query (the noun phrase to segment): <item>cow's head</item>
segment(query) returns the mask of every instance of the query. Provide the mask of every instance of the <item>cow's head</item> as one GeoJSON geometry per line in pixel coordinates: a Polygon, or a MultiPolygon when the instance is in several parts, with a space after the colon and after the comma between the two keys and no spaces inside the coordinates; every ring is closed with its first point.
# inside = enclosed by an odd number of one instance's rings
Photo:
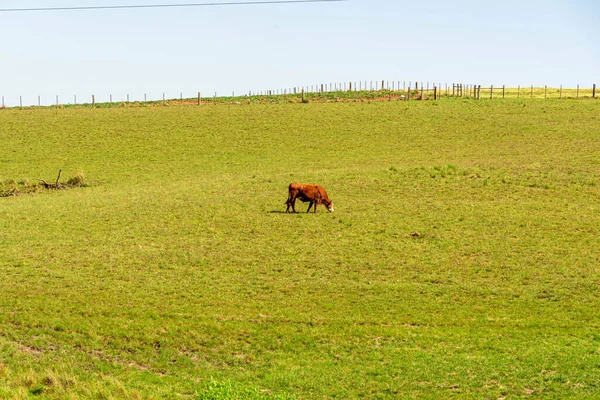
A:
{"type": "Polygon", "coordinates": [[[327,200],[324,204],[329,212],[333,212],[334,210],[333,202],[331,200],[327,200]]]}

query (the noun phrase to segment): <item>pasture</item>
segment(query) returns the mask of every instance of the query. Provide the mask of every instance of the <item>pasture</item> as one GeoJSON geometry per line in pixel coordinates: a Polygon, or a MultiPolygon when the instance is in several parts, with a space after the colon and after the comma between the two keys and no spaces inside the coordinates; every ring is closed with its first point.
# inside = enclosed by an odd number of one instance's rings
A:
{"type": "Polygon", "coordinates": [[[60,168],[64,177],[83,176],[88,187],[0,197],[0,398],[432,398],[597,398],[600,389],[600,102],[594,100],[481,100],[445,99],[440,101],[179,106],[0,110],[0,184],[26,186],[41,179],[52,181],[60,168]],[[335,212],[284,214],[289,182],[323,184],[335,205],[335,212]]]}

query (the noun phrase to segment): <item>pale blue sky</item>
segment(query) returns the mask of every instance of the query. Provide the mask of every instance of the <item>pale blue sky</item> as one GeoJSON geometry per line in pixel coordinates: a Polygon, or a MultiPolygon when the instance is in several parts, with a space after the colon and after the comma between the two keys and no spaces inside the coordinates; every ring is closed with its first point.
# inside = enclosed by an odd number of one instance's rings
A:
{"type": "MultiPolygon", "coordinates": [[[[7,105],[18,105],[20,94],[26,104],[36,103],[39,94],[43,103],[54,103],[57,94],[61,103],[72,102],[75,94],[79,102],[89,101],[93,93],[99,101],[124,99],[130,93],[132,101],[143,99],[145,93],[152,99],[179,97],[180,91],[188,98],[201,91],[203,95],[241,93],[333,82],[382,80],[505,85],[568,86],[600,84],[600,2],[596,0],[508,0],[498,1],[464,0],[447,1],[437,0],[350,0],[346,2],[273,5],[46,12],[0,12],[1,51],[0,56],[0,92],[7,105]]],[[[198,3],[202,0],[0,0],[0,9],[11,8],[146,4],[198,3]]]]}

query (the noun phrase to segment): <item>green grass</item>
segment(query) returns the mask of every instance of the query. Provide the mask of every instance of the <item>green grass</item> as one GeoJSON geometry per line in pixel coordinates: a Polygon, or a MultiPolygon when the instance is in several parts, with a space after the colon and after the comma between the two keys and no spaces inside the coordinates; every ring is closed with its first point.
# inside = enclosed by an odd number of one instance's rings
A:
{"type": "Polygon", "coordinates": [[[600,391],[600,128],[599,101],[517,100],[478,101],[453,99],[434,102],[341,102],[298,104],[244,104],[228,107],[193,106],[0,110],[0,182],[51,181],[60,168],[65,176],[85,175],[86,187],[63,191],[41,191],[0,200],[0,398],[335,398],[597,398],[600,391]],[[323,184],[335,204],[335,213],[284,214],[287,185],[292,181],[323,184]]]}

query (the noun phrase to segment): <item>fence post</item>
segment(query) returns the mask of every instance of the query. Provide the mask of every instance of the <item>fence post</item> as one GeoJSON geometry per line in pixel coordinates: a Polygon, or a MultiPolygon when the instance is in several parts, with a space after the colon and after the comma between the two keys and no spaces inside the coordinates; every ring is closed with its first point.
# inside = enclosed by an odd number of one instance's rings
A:
{"type": "Polygon", "coordinates": [[[201,94],[202,93],[198,92],[198,106],[202,105],[201,104],[201,94]]]}
{"type": "Polygon", "coordinates": [[[560,88],[559,98],[562,99],[562,85],[561,83],[560,88]]]}
{"type": "Polygon", "coordinates": [[[302,92],[302,103],[305,103],[305,92],[303,87],[302,92]]]}
{"type": "Polygon", "coordinates": [[[437,100],[438,98],[437,92],[437,88],[435,85],[433,89],[434,93],[434,100],[437,100]]]}
{"type": "Polygon", "coordinates": [[[22,95],[20,95],[19,99],[20,97],[20,107],[22,108],[23,107],[22,102],[22,95]]]}
{"type": "Polygon", "coordinates": [[[533,85],[531,85],[531,98],[533,98],[533,85]]]}
{"type": "Polygon", "coordinates": [[[596,96],[596,84],[593,84],[592,97],[593,98],[597,97],[596,96]]]}
{"type": "Polygon", "coordinates": [[[503,85],[503,89],[502,96],[503,100],[505,97],[505,85],[503,85]]]}
{"type": "Polygon", "coordinates": [[[92,108],[95,108],[95,95],[92,95],[92,108]]]}
{"type": "Polygon", "coordinates": [[[493,85],[491,85],[490,90],[490,99],[493,99],[493,85]]]}
{"type": "Polygon", "coordinates": [[[545,85],[545,92],[544,97],[546,100],[547,96],[547,85],[545,85]]]}
{"type": "Polygon", "coordinates": [[[410,81],[409,84],[407,94],[407,101],[411,100],[410,99],[411,94],[411,90],[410,81]]]}
{"type": "Polygon", "coordinates": [[[580,97],[579,96],[579,86],[580,86],[578,83],[577,87],[576,98],[580,97]]]}

